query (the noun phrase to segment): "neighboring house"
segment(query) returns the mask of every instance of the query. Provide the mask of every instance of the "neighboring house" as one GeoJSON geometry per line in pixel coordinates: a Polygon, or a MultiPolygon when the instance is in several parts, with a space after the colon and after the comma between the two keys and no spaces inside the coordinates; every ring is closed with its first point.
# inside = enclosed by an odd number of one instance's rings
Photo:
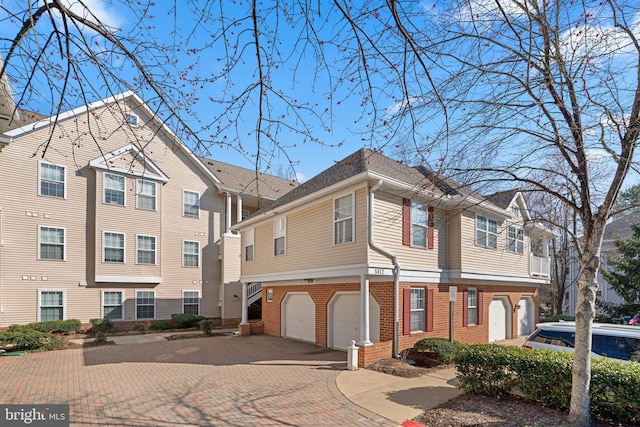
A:
{"type": "MultiPolygon", "coordinates": [[[[283,196],[232,228],[241,232],[243,253],[241,282],[245,288],[253,283],[262,283],[262,316],[265,333],[308,341],[321,346],[344,349],[354,340],[360,345],[360,365],[366,364],[411,346],[422,337],[449,337],[449,296],[453,286],[457,292],[454,304],[454,339],[470,343],[494,341],[532,332],[537,318],[538,286],[549,281],[548,245],[544,244],[544,257],[534,256],[530,250],[532,237],[546,241],[552,235],[541,226],[531,223],[522,194],[515,191],[485,197],[434,174],[422,167],[411,168],[373,151],[361,149],[283,196]]],[[[240,331],[244,334],[249,333],[245,309],[240,331]]]]}
{"type": "Polygon", "coordinates": [[[87,324],[91,318],[106,317],[120,322],[118,327],[127,328],[131,323],[167,319],[174,313],[195,313],[225,322],[238,321],[240,317],[240,238],[230,233],[230,226],[295,186],[290,181],[195,156],[137,95],[128,92],[69,111],[54,119],[20,111],[21,118],[16,118],[8,86],[3,83],[0,106],[1,131],[0,148],[0,327],[39,321],[76,318],[87,324]]]}
{"type": "MultiPolygon", "coordinates": [[[[600,270],[609,269],[608,260],[619,255],[614,243],[616,238],[626,239],[632,236],[631,225],[640,224],[640,212],[635,211],[625,215],[614,218],[605,228],[601,252],[602,264],[600,270]]],[[[571,252],[568,273],[565,284],[563,303],[563,314],[574,316],[578,297],[577,282],[579,277],[580,267],[577,258],[575,248],[571,248],[571,252]]],[[[598,278],[598,288],[596,292],[597,301],[615,304],[623,304],[624,302],[620,296],[612,289],[599,271],[598,278]]]]}

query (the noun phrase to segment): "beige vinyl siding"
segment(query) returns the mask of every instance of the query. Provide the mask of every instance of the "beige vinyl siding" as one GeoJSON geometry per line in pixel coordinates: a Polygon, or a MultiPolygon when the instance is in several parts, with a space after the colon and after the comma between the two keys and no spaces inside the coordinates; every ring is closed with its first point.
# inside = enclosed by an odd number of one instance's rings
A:
{"type": "Polygon", "coordinates": [[[476,219],[476,212],[464,211],[461,214],[462,246],[461,244],[462,271],[467,271],[480,272],[506,275],[529,276],[529,264],[530,244],[528,234],[525,232],[524,241],[524,254],[515,254],[507,251],[507,229],[509,224],[514,223],[495,217],[488,213],[482,214],[488,218],[498,220],[498,225],[497,248],[495,249],[476,245],[475,241],[476,219]]]}
{"type": "MultiPolygon", "coordinates": [[[[283,272],[299,270],[366,263],[367,238],[366,227],[366,189],[362,188],[355,191],[355,225],[354,242],[333,245],[333,198],[328,198],[286,215],[286,255],[273,256],[273,216],[254,227],[254,261],[243,261],[243,275],[248,276],[259,274],[283,272]]],[[[346,191],[335,195],[340,197],[350,193],[346,191]]]]}
{"type": "Polygon", "coordinates": [[[448,264],[448,269],[458,270],[461,268],[462,250],[462,217],[459,211],[448,212],[447,219],[448,223],[447,232],[447,242],[448,248],[447,252],[448,264]]]}
{"type": "MultiPolygon", "coordinates": [[[[398,255],[398,261],[403,267],[416,268],[427,270],[445,268],[447,243],[441,240],[441,236],[446,236],[446,229],[445,212],[434,208],[434,249],[407,246],[402,244],[403,229],[402,212],[402,197],[378,191],[375,195],[374,230],[375,242],[398,255]]],[[[390,260],[373,250],[369,250],[369,262],[376,264],[389,264],[390,260]]]]}
{"type": "Polygon", "coordinates": [[[207,176],[164,134],[141,124],[150,120],[139,111],[141,125],[132,132],[121,127],[123,114],[115,107],[79,116],[59,123],[51,138],[51,146],[47,149],[44,161],[66,167],[66,190],[65,199],[39,195],[38,165],[43,152],[37,148],[49,138],[49,128],[40,129],[14,139],[0,154],[3,169],[0,175],[0,199],[3,245],[0,249],[1,301],[0,326],[35,321],[37,316],[37,289],[42,288],[66,291],[67,305],[66,317],[79,319],[84,322],[101,314],[101,289],[127,289],[127,305],[135,298],[135,289],[152,289],[156,291],[158,318],[168,318],[172,312],[181,312],[181,290],[200,290],[202,315],[219,317],[218,290],[221,272],[218,257],[221,219],[224,215],[224,202],[207,176]],[[166,183],[158,183],[156,189],[156,211],[137,209],[135,195],[137,177],[127,176],[126,207],[103,204],[103,171],[89,167],[89,162],[125,146],[140,141],[145,141],[145,154],[170,180],[166,183]],[[66,228],[65,261],[38,260],[38,226],[66,228]],[[126,257],[124,265],[102,263],[102,231],[123,232],[126,236],[126,257]],[[135,262],[137,234],[156,236],[156,265],[142,265],[135,262]],[[200,218],[183,218],[182,213],[182,189],[201,192],[200,218]],[[196,268],[182,268],[182,240],[198,241],[200,245],[200,266],[196,268]],[[95,276],[145,276],[162,277],[161,284],[111,283],[95,283],[95,276]],[[90,132],[101,142],[98,148],[90,132]]]}

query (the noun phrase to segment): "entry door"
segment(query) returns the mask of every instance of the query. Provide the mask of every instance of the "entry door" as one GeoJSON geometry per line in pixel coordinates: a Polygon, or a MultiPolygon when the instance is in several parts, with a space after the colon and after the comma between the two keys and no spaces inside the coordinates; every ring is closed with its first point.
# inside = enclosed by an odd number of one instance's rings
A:
{"type": "Polygon", "coordinates": [[[490,304],[489,309],[489,342],[497,341],[506,339],[506,309],[502,299],[493,299],[490,304]]]}
{"type": "Polygon", "coordinates": [[[532,297],[522,297],[518,304],[520,307],[518,311],[518,335],[528,335],[532,333],[534,329],[534,303],[532,297]]]}

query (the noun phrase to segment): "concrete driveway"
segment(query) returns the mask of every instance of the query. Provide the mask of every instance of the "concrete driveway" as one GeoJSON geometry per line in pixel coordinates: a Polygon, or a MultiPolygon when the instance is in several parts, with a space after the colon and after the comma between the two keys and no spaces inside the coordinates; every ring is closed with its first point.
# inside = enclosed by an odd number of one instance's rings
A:
{"type": "Polygon", "coordinates": [[[336,388],[336,377],[346,366],[346,354],[304,343],[269,336],[260,335],[244,337],[222,336],[36,353],[17,357],[0,357],[0,402],[7,404],[69,404],[71,425],[145,426],[281,426],[386,426],[397,425],[348,401],[336,388]]]}

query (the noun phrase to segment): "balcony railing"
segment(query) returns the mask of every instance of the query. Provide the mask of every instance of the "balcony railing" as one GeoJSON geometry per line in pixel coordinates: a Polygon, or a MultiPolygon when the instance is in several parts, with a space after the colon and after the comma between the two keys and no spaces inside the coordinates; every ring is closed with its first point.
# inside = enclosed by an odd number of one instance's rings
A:
{"type": "Polygon", "coordinates": [[[530,257],[530,276],[549,277],[550,275],[550,257],[540,257],[532,255],[530,257]]]}

